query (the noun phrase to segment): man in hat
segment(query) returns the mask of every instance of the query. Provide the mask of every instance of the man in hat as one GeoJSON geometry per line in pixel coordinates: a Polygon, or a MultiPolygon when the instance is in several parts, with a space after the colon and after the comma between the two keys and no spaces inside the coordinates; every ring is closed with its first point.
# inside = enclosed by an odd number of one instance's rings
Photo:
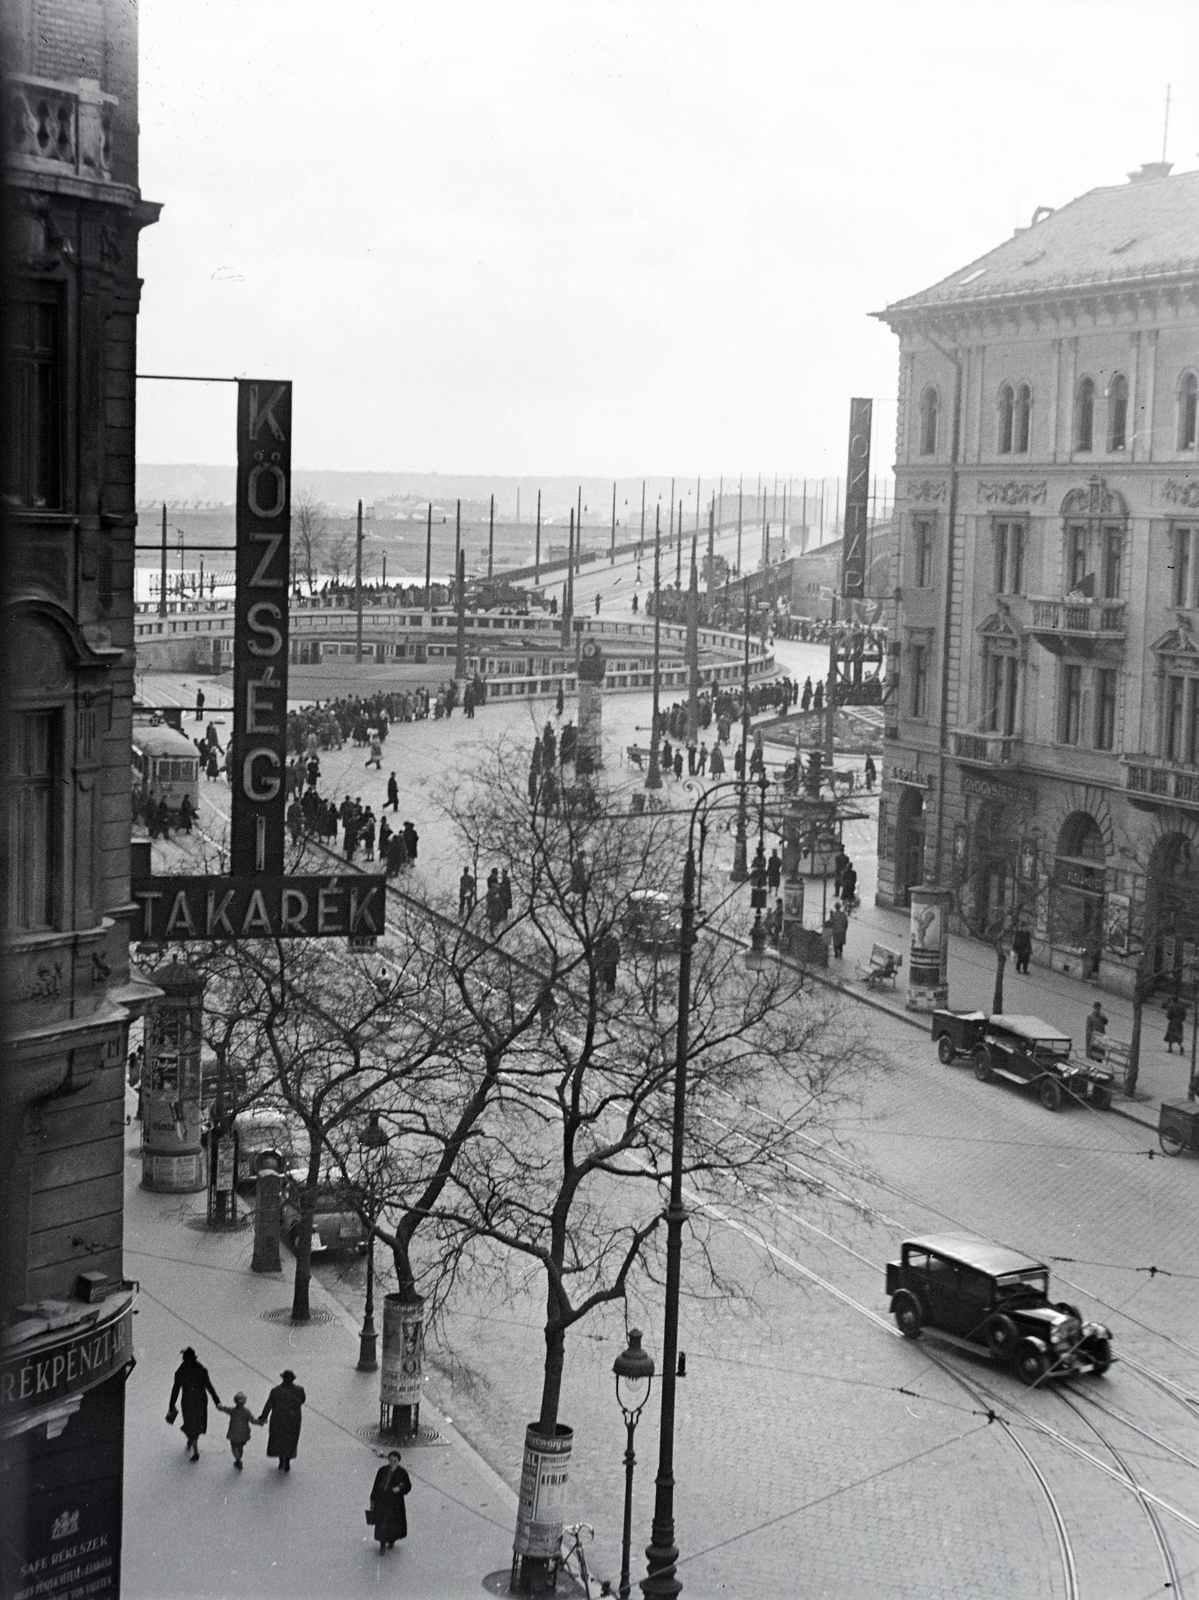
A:
{"type": "Polygon", "coordinates": [[[208,1396],[220,1407],[219,1397],[212,1385],[207,1369],[199,1363],[194,1348],[186,1347],[181,1351],[182,1361],[175,1374],[166,1417],[167,1422],[173,1425],[178,1414],[176,1401],[181,1395],[183,1422],[182,1426],[193,1463],[199,1459],[198,1437],[206,1432],[208,1396]]]}
{"type": "Polygon", "coordinates": [[[251,1427],[258,1424],[249,1411],[246,1404],[247,1396],[243,1390],[234,1394],[234,1406],[226,1407],[217,1402],[217,1409],[228,1415],[230,1419],[226,1437],[230,1443],[235,1467],[239,1471],[243,1470],[242,1456],[245,1445],[251,1437],[251,1427]]]}
{"type": "Polygon", "coordinates": [[[270,1419],[267,1448],[267,1457],[278,1458],[279,1469],[289,1473],[291,1461],[298,1452],[298,1442],[302,1421],[302,1407],[306,1399],[305,1390],[295,1383],[295,1373],[288,1368],[281,1373],[281,1383],[273,1388],[257,1421],[260,1425],[270,1419]]]}

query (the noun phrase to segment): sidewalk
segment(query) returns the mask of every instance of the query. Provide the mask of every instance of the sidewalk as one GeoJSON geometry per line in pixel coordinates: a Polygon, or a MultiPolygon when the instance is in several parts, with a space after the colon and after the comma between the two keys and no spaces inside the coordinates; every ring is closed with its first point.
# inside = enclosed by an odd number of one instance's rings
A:
{"type": "MultiPolygon", "coordinates": [[[[358,1330],[346,1312],[313,1281],[311,1324],[264,1320],[265,1314],[290,1307],[293,1261],[284,1249],[281,1275],[252,1274],[252,1226],[219,1235],[204,1227],[205,1195],[152,1194],[140,1188],[140,1161],[129,1155],[125,1205],[125,1271],[141,1283],[134,1345],[137,1364],[127,1384],[122,1594],[129,1600],[206,1596],[356,1597],[392,1589],[429,1600],[458,1600],[479,1595],[484,1576],[510,1567],[516,1496],[426,1400],[421,1419],[437,1429],[444,1442],[403,1451],[414,1489],[408,1499],[409,1538],[382,1557],[363,1515],[380,1458],[363,1436],[378,1419],[379,1375],[356,1372],[358,1330]],[[198,1464],[189,1463],[183,1435],[163,1420],[180,1351],[192,1344],[225,1405],[243,1388],[256,1415],[283,1368],[292,1367],[307,1395],[299,1453],[286,1476],[265,1456],[266,1428],[254,1430],[241,1473],[235,1472],[225,1434],[228,1418],[211,1406],[198,1464]]],[[[127,1148],[137,1152],[139,1124],[128,1128],[127,1148]]]]}

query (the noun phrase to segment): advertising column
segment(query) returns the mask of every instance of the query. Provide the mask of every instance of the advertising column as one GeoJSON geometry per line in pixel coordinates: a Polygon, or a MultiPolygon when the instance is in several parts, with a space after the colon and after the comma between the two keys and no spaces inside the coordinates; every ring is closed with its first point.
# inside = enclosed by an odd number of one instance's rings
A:
{"type": "Polygon", "coordinates": [[[206,1187],[206,1166],[201,1127],[201,1032],[204,979],[184,962],[172,961],[156,969],[152,981],[164,992],[145,1016],[146,1056],[143,1074],[145,1111],[142,1134],[143,1188],[166,1192],[194,1192],[206,1187]]]}
{"type": "Polygon", "coordinates": [[[932,886],[913,886],[910,890],[910,949],[907,1009],[923,1013],[948,1006],[948,915],[952,894],[949,889],[932,886]]]}
{"type": "Polygon", "coordinates": [[[602,708],[605,659],[601,645],[593,637],[585,637],[582,644],[577,672],[578,692],[578,748],[576,770],[581,775],[592,773],[602,767],[602,708]]]}

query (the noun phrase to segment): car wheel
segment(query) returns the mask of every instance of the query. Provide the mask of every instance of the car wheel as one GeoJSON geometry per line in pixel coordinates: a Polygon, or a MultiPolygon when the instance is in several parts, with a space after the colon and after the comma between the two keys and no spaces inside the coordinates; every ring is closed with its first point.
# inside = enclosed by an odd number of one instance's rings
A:
{"type": "Polygon", "coordinates": [[[956,1057],[956,1050],[948,1034],[943,1033],[938,1037],[937,1046],[938,1058],[943,1065],[948,1065],[953,1063],[956,1057]]]}
{"type": "Polygon", "coordinates": [[[897,1325],[904,1337],[913,1339],[919,1337],[924,1321],[923,1309],[917,1297],[908,1290],[900,1290],[894,1298],[892,1308],[897,1325]]]}
{"type": "Polygon", "coordinates": [[[1016,1368],[1023,1382],[1030,1387],[1036,1384],[1045,1376],[1049,1369],[1048,1356],[1032,1338],[1024,1338],[1019,1343],[1016,1350],[1016,1368]]]}
{"type": "Polygon", "coordinates": [[[1016,1351],[1020,1338],[1017,1327],[1012,1318],[1005,1314],[999,1314],[992,1319],[985,1330],[985,1341],[992,1356],[999,1360],[1009,1361],[1016,1351]]]}
{"type": "Polygon", "coordinates": [[[1173,1127],[1159,1129],[1159,1143],[1164,1153],[1169,1156],[1178,1156],[1184,1147],[1184,1140],[1180,1131],[1173,1127]]]}
{"type": "Polygon", "coordinates": [[[1084,1352],[1092,1362],[1092,1371],[1095,1376],[1105,1375],[1110,1367],[1112,1360],[1110,1340],[1100,1338],[1092,1341],[1086,1346],[1084,1352]]]}
{"type": "Polygon", "coordinates": [[[1061,1109],[1063,1098],[1061,1085],[1055,1079],[1047,1078],[1042,1080],[1040,1087],[1040,1099],[1043,1106],[1047,1111],[1055,1112],[1061,1109]]]}
{"type": "Polygon", "coordinates": [[[1092,1093],[1092,1103],[1098,1110],[1107,1110],[1111,1108],[1113,1101],[1112,1090],[1108,1087],[1100,1085],[1093,1088],[1092,1093]]]}
{"type": "Polygon", "coordinates": [[[992,1068],[989,1049],[985,1044],[978,1044],[973,1053],[973,1070],[975,1078],[982,1083],[990,1082],[992,1075],[992,1068]]]}

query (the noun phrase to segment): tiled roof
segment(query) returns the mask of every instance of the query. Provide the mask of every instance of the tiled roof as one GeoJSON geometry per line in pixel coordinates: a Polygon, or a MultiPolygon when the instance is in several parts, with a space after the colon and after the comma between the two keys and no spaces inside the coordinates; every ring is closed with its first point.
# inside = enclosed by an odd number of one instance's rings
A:
{"type": "Polygon", "coordinates": [[[1199,170],[1171,176],[1146,178],[1111,187],[1094,189],[1056,210],[926,290],[890,305],[878,316],[889,321],[892,314],[941,305],[973,304],[990,300],[1079,288],[1113,287],[1146,279],[1165,278],[1199,271],[1199,170]]]}

